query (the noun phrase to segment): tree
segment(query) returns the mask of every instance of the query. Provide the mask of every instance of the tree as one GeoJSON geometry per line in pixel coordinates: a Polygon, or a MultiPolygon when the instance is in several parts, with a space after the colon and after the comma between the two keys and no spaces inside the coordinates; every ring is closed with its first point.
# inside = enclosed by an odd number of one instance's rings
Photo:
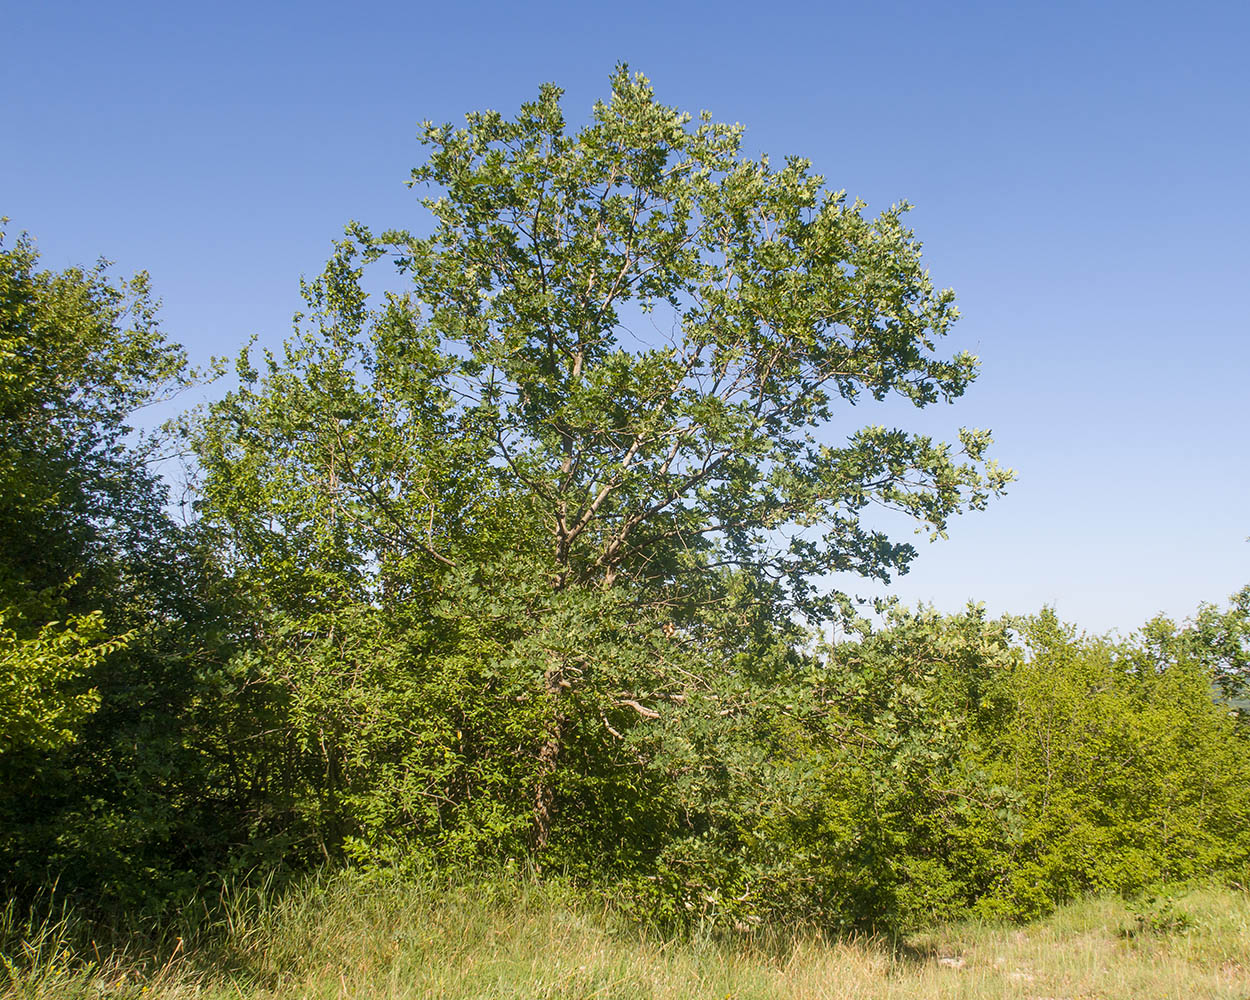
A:
{"type": "Polygon", "coordinates": [[[0,504],[0,594],[6,602],[23,601],[27,595],[70,586],[71,605],[97,611],[100,592],[114,594],[129,587],[141,573],[140,564],[155,572],[163,560],[147,558],[165,520],[166,488],[148,468],[160,439],[137,434],[129,422],[136,410],[167,399],[189,383],[185,352],[165,339],[159,327],[146,273],[125,281],[112,281],[103,260],[90,270],[70,268],[60,274],[40,269],[35,243],[24,235],[6,249],[0,232],[0,504]]]}
{"type": "MultiPolygon", "coordinates": [[[[841,602],[820,579],[841,570],[884,579],[907,568],[916,551],[865,522],[870,504],[901,511],[935,534],[960,510],[981,508],[1012,476],[985,458],[988,432],[961,430],[958,448],[903,430],[870,425],[837,440],[838,407],[897,394],[918,407],[959,397],[975,377],[976,360],[964,352],[944,359],[936,347],[956,317],[952,293],[934,288],[899,204],[873,219],[794,156],[781,166],[742,155],[742,129],[663,106],[645,79],[619,67],[587,126],[572,132],[550,84],[511,121],[496,112],[470,113],[465,129],[426,123],[427,160],[412,177],[442,190],[423,201],[434,217],[428,236],[350,226],[321,277],[306,287],[311,312],[283,358],[269,357],[264,377],[243,361],[244,387],[221,405],[200,431],[206,515],[227,526],[241,562],[298,577],[307,600],[341,588],[309,581],[319,566],[337,581],[353,580],[354,599],[439,590],[436,581],[493,561],[500,547],[520,552],[557,606],[570,591],[611,594],[682,641],[734,647],[723,613],[745,609],[782,630],[796,613],[820,620],[841,602]],[[363,287],[365,266],[389,256],[409,286],[373,311],[363,287]]],[[[570,701],[591,682],[566,649],[546,653],[540,692],[550,716],[535,751],[534,841],[548,841],[555,769],[570,721],[570,701]]],[[[616,704],[641,703],[627,688],[616,704]]]]}
{"type": "MultiPolygon", "coordinates": [[[[865,427],[840,444],[814,439],[834,419],[835,403],[900,394],[918,406],[961,395],[976,374],[972,356],[937,357],[934,347],[955,318],[952,292],[935,290],[920,262],[919,245],[902,223],[904,204],[868,221],[861,203],[827,191],[804,159],[790,157],[782,168],[741,156],[742,130],[657,104],[646,80],[621,68],[612,77],[612,98],[595,106],[592,124],[570,135],[553,85],[510,122],[495,112],[468,115],[468,128],[427,124],[423,138],[432,151],[412,181],[442,186],[443,195],[423,201],[437,220],[431,236],[351,230],[367,260],[390,253],[447,355],[446,385],[455,397],[452,432],[484,438],[532,500],[550,540],[553,582],[610,585],[622,578],[651,589],[730,565],[750,567],[782,581],[798,607],[813,606],[812,578],[843,569],[880,577],[906,568],[915,551],[865,527],[858,514],[872,502],[905,511],[936,532],[964,507],[979,507],[1010,478],[990,462],[978,469],[989,435],[975,430],[960,435],[969,463],[956,464],[950,447],[899,430],[865,427]],[[655,335],[640,337],[630,328],[647,323],[655,335]],[[794,529],[821,528],[818,542],[794,529]]],[[[336,268],[353,253],[344,244],[336,268]]]]}
{"type": "Polygon", "coordinates": [[[1209,670],[1218,694],[1232,706],[1243,723],[1250,722],[1250,584],[1230,596],[1227,611],[1209,603],[1202,603],[1194,616],[1180,626],[1163,616],[1153,619],[1143,627],[1143,636],[1157,663],[1162,665],[1177,659],[1191,659],[1209,670]]]}
{"type": "Polygon", "coordinates": [[[23,894],[56,879],[64,891],[88,891],[94,900],[155,902],[193,869],[217,863],[238,811],[223,773],[233,767],[223,705],[239,715],[239,701],[220,672],[222,602],[213,591],[212,561],[196,529],[177,526],[168,514],[168,488],[155,469],[162,438],[138,433],[131,424],[136,410],[168,399],[192,380],[182,348],[164,338],[146,274],[118,281],[103,262],[92,268],[43,269],[33,240],[23,235],[7,247],[0,233],[0,864],[6,889],[23,894]]]}
{"type": "Polygon", "coordinates": [[[108,639],[102,608],[125,602],[120,592],[132,589],[163,513],[158,482],[144,467],[144,448],[128,447],[130,413],[181,383],[186,363],[181,349],[167,344],[157,329],[145,274],[118,285],[108,280],[103,262],[90,272],[74,269],[58,274],[40,270],[34,242],[24,235],[8,249],[0,232],[0,541],[0,645],[3,649],[5,724],[0,731],[0,755],[29,745],[45,749],[74,742],[76,726],[96,708],[98,694],[74,686],[108,655],[126,645],[126,637],[108,639]]]}

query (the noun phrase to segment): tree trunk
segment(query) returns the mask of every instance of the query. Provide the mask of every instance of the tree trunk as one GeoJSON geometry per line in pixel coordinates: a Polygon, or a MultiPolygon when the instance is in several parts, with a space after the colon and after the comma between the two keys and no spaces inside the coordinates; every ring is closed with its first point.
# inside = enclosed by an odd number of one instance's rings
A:
{"type": "Polygon", "coordinates": [[[553,712],[539,753],[535,789],[533,843],[535,854],[541,854],[545,849],[549,839],[554,818],[554,779],[565,726],[564,707],[564,692],[561,683],[561,670],[552,664],[544,675],[544,687],[552,702],[553,712]]]}

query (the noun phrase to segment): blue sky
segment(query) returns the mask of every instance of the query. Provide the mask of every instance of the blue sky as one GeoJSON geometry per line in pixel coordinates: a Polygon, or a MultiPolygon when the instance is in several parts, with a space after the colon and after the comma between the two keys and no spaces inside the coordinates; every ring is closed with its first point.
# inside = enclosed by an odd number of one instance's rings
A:
{"type": "Polygon", "coordinates": [[[936,282],[956,288],[963,317],[950,340],[982,357],[982,379],[955,408],[923,418],[924,427],[988,426],[1020,481],[991,510],[954,521],[949,540],[928,545],[894,592],[950,610],[975,597],[994,611],[1031,612],[1047,602],[1090,631],[1130,630],[1158,611],[1181,617],[1250,581],[1250,326],[1246,302],[1250,284],[1250,59],[1250,3],[698,4],[677,1],[608,5],[563,3],[9,4],[0,61],[0,214],[36,236],[48,267],[111,257],[123,272],[147,268],[164,303],[164,327],[198,358],[235,351],[252,335],[275,344],[288,332],[301,274],[314,274],[349,218],[382,228],[421,226],[422,210],[403,182],[421,155],[416,125],[487,107],[510,112],[548,79],[564,86],[570,118],[583,116],[618,60],[649,75],[662,101],[746,124],[749,151],[806,155],[829,182],[879,209],[905,198],[936,282]]]}

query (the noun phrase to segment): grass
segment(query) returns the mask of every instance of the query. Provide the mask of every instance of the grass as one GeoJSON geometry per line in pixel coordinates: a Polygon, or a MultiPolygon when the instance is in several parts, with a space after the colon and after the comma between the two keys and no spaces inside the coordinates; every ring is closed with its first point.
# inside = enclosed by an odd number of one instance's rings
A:
{"type": "Polygon", "coordinates": [[[901,940],[768,935],[730,941],[707,939],[665,940],[623,925],[609,912],[569,902],[555,890],[532,885],[445,889],[336,876],[279,895],[267,887],[225,894],[211,926],[189,912],[183,932],[140,948],[124,939],[104,948],[70,912],[56,911],[36,918],[11,906],[0,912],[0,989],[4,996],[148,1000],[183,998],[484,998],[620,1000],[627,998],[779,998],[925,998],[1049,998],[1250,1000],[1250,897],[1227,890],[1203,890],[1134,905],[1110,899],[1073,904],[1044,921],[1023,927],[970,924],[945,926],[901,940]]]}

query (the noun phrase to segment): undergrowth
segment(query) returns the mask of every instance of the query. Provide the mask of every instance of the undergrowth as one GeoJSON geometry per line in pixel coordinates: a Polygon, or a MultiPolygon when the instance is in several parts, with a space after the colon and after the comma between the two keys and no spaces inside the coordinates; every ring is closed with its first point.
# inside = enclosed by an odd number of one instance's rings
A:
{"type": "Polygon", "coordinates": [[[744,934],[698,929],[678,939],[625,920],[609,902],[596,904],[561,883],[518,880],[458,886],[340,872],[282,888],[271,881],[225,888],[215,900],[200,900],[165,928],[105,926],[48,897],[25,909],[11,902],[0,911],[0,991],[5,997],[158,1000],[188,997],[620,998],[988,998],[1097,997],[1105,1000],[1200,996],[1220,1000],[1250,998],[1250,898],[1242,891],[1209,888],[1162,893],[1133,900],[1103,899],[1070,904],[1044,920],[1025,926],[979,922],[940,925],[908,936],[835,936],[778,927],[758,928],[744,934]]]}

